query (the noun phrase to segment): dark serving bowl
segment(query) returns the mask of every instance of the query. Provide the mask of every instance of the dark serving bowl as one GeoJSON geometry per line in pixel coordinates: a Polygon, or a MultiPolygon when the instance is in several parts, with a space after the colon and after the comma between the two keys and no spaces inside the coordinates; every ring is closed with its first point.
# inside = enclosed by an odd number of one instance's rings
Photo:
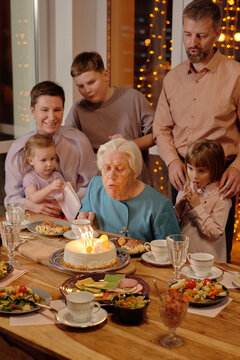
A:
{"type": "Polygon", "coordinates": [[[131,324],[138,323],[142,322],[144,319],[147,311],[147,307],[149,306],[150,301],[149,297],[139,294],[127,293],[125,294],[120,294],[114,297],[113,302],[114,310],[114,314],[120,321],[131,324]],[[125,299],[126,299],[130,297],[143,297],[143,299],[147,301],[142,307],[138,308],[130,308],[121,306],[116,303],[118,300],[125,299]]]}

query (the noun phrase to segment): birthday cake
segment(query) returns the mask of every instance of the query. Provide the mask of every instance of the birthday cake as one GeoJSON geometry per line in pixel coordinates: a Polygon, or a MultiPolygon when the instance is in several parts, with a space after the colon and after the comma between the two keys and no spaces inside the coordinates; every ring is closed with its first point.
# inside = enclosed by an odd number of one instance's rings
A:
{"type": "Polygon", "coordinates": [[[64,266],[70,268],[78,270],[83,270],[87,271],[90,270],[107,269],[112,267],[117,264],[118,260],[115,245],[110,241],[105,239],[101,239],[93,238],[91,242],[84,240],[79,239],[71,241],[65,245],[63,261],[64,261],[64,266]]]}

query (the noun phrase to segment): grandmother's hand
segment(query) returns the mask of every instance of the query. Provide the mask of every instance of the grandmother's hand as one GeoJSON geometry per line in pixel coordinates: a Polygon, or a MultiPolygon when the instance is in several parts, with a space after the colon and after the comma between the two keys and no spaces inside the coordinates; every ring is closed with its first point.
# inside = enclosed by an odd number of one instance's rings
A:
{"type": "Polygon", "coordinates": [[[91,221],[91,223],[92,225],[94,221],[96,217],[96,216],[94,212],[80,212],[78,216],[77,215],[77,219],[86,219],[91,221]]]}

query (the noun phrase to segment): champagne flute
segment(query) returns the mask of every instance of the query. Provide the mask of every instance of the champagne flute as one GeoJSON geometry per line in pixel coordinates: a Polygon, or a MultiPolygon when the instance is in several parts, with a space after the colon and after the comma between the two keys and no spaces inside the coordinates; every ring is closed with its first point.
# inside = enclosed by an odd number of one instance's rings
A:
{"type": "Polygon", "coordinates": [[[181,234],[173,234],[175,235],[171,235],[167,236],[167,243],[168,247],[169,255],[171,262],[174,267],[174,279],[170,282],[175,282],[179,280],[180,278],[180,272],[181,268],[186,261],[186,259],[188,251],[189,240],[188,236],[181,234]]]}
{"type": "Polygon", "coordinates": [[[15,258],[14,250],[19,244],[20,224],[10,224],[6,221],[4,221],[0,223],[0,230],[2,239],[2,243],[5,248],[7,248],[8,252],[8,258],[9,258],[8,262],[10,265],[17,266],[21,263],[17,260],[15,258]]]}
{"type": "Polygon", "coordinates": [[[159,308],[160,312],[160,316],[164,325],[168,327],[168,334],[160,338],[160,342],[162,346],[170,348],[174,348],[179,346],[183,344],[183,340],[178,335],[177,337],[175,333],[177,327],[181,324],[186,315],[188,306],[188,301],[187,296],[183,293],[169,291],[161,295],[160,296],[160,306],[159,308]]]}

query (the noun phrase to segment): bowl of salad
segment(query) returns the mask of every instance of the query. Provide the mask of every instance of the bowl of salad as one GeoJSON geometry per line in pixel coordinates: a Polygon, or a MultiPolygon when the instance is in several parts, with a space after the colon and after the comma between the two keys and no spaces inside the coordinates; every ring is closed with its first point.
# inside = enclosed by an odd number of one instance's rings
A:
{"type": "Polygon", "coordinates": [[[183,279],[178,280],[176,283],[170,285],[168,291],[175,291],[185,293],[189,301],[189,306],[200,307],[205,307],[215,305],[221,302],[226,299],[229,295],[228,289],[217,281],[212,281],[208,278],[202,279],[204,280],[183,279]]]}
{"type": "Polygon", "coordinates": [[[149,305],[150,301],[149,297],[142,295],[134,293],[126,293],[124,294],[120,294],[114,297],[113,301],[114,311],[114,315],[121,321],[127,323],[138,323],[143,321],[146,315],[147,309],[149,305]]]}

